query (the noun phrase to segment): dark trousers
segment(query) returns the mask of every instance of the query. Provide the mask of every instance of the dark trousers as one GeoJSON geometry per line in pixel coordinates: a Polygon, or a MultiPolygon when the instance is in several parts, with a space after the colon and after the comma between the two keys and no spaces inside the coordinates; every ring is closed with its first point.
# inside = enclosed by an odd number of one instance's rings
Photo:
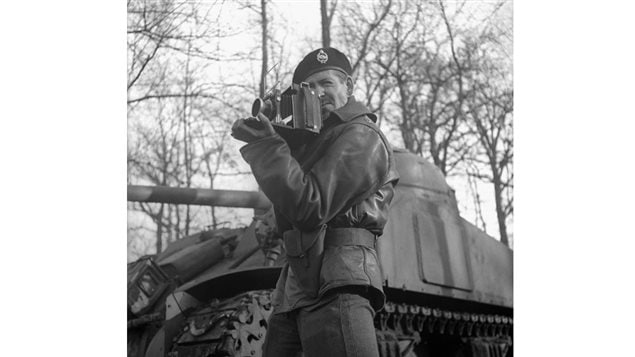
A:
{"type": "Polygon", "coordinates": [[[358,294],[345,292],[334,294],[326,298],[318,307],[303,308],[287,313],[273,314],[270,318],[263,350],[263,357],[292,357],[301,356],[301,351],[307,357],[379,357],[375,329],[373,324],[374,312],[367,298],[358,294]]]}

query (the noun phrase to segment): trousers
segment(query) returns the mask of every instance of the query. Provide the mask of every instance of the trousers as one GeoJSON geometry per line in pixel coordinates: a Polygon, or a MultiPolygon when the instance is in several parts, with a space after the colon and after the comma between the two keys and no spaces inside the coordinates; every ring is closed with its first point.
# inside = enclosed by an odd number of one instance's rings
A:
{"type": "Polygon", "coordinates": [[[270,318],[263,348],[263,357],[296,357],[300,356],[309,357],[379,357],[376,335],[373,321],[375,313],[366,297],[358,294],[345,292],[334,294],[326,298],[315,307],[301,308],[288,313],[272,314],[270,318]]]}

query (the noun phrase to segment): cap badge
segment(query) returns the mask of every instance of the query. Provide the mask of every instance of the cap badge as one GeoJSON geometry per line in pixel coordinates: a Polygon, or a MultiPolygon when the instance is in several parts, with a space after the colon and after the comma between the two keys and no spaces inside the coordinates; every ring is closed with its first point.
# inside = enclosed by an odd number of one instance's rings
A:
{"type": "Polygon", "coordinates": [[[317,55],[317,61],[323,64],[327,62],[328,60],[328,56],[321,48],[317,55]]]}

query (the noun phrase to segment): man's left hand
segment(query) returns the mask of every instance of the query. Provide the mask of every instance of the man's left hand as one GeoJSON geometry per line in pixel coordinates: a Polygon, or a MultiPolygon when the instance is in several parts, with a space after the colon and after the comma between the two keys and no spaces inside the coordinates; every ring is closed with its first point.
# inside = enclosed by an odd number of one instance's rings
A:
{"type": "Polygon", "coordinates": [[[275,131],[269,119],[261,113],[259,113],[257,118],[253,117],[235,120],[231,130],[231,135],[237,139],[249,143],[275,134],[275,131]]]}

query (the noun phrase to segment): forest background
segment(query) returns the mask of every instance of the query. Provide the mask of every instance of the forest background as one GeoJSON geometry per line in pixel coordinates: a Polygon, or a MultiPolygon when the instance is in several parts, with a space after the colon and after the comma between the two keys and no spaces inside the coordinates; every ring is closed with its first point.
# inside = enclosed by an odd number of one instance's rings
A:
{"type": "MultiPolygon", "coordinates": [[[[509,246],[513,247],[513,158],[512,1],[408,1],[404,0],[291,2],[270,0],[235,1],[129,0],[128,4],[127,47],[127,109],[128,117],[127,184],[224,189],[257,190],[256,183],[238,151],[241,144],[229,135],[231,124],[238,118],[247,116],[251,103],[276,85],[283,89],[289,85],[293,69],[305,53],[319,47],[333,46],[347,54],[352,62],[356,84],[355,95],[379,116],[379,124],[394,147],[404,148],[433,162],[455,190],[462,216],[509,246]]],[[[233,227],[251,223],[252,210],[246,209],[143,203],[128,203],[128,261],[163,250],[171,242],[206,228],[233,227]]]]}

